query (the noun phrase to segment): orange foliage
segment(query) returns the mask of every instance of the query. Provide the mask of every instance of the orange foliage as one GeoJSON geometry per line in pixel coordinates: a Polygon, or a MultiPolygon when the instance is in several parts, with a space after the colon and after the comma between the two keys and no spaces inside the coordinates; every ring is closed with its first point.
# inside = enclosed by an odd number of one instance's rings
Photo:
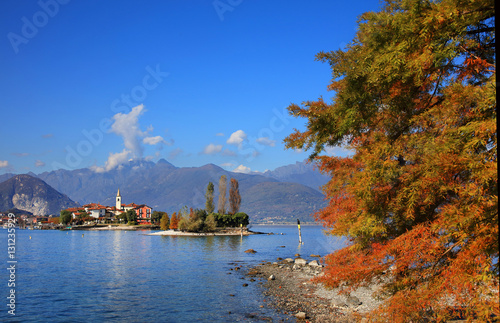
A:
{"type": "Polygon", "coordinates": [[[435,321],[446,321],[458,313],[469,320],[491,321],[500,316],[499,301],[498,200],[495,55],[494,50],[494,4],[490,0],[425,2],[415,1],[388,1],[382,12],[364,14],[356,39],[343,51],[318,54],[318,59],[330,63],[334,77],[328,89],[337,91],[331,105],[320,99],[289,107],[290,114],[307,119],[307,130],[297,130],[284,140],[288,148],[313,149],[311,159],[316,161],[321,171],[331,175],[331,179],[323,188],[329,204],[314,215],[334,235],[347,237],[350,245],[325,257],[325,275],[317,279],[330,287],[341,287],[343,292],[349,293],[358,287],[379,283],[382,287],[378,294],[386,302],[370,315],[373,320],[396,322],[416,321],[425,318],[435,321]],[[348,157],[321,156],[325,146],[346,146],[353,154],[348,157]]]}
{"type": "Polygon", "coordinates": [[[172,230],[177,230],[178,228],[179,217],[177,216],[176,212],[174,212],[171,217],[170,222],[170,226],[168,227],[172,230]]]}

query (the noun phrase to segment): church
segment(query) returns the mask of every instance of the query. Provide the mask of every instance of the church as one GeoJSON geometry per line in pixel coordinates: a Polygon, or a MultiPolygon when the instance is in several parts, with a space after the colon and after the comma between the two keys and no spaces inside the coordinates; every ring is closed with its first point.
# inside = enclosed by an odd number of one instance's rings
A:
{"type": "Polygon", "coordinates": [[[134,203],[126,204],[122,204],[122,199],[119,188],[116,197],[115,216],[132,209],[136,211],[138,224],[151,224],[151,220],[152,208],[144,204],[138,205],[134,203]]]}

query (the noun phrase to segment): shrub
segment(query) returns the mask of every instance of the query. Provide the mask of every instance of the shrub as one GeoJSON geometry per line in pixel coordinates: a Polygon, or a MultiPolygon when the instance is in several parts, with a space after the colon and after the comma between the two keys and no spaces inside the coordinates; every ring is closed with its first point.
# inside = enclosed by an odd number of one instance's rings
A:
{"type": "Polygon", "coordinates": [[[217,223],[217,227],[239,227],[240,225],[247,226],[249,223],[249,218],[247,214],[243,212],[240,212],[233,215],[227,214],[223,214],[215,213],[213,214],[215,219],[217,223]]]}
{"type": "Polygon", "coordinates": [[[208,215],[205,220],[204,223],[204,231],[207,232],[211,232],[215,231],[217,226],[217,222],[215,218],[215,216],[212,212],[212,214],[208,215]]]}

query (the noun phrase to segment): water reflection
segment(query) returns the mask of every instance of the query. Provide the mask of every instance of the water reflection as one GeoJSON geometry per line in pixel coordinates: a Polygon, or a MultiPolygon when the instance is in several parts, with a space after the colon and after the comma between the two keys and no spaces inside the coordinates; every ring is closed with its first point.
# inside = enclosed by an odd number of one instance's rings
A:
{"type": "MultiPolygon", "coordinates": [[[[298,253],[307,259],[311,253],[324,255],[341,245],[343,241],[323,235],[320,227],[302,226],[302,237],[304,244],[299,246],[297,226],[279,227],[253,227],[255,231],[279,233],[274,235],[190,237],[172,236],[146,236],[141,232],[110,231],[86,232],[82,238],[82,231],[58,232],[31,232],[20,230],[18,234],[19,246],[17,253],[19,261],[19,303],[24,308],[18,319],[25,321],[119,321],[136,322],[153,321],[186,322],[202,320],[222,322],[230,322],[244,319],[246,314],[254,312],[277,319],[281,316],[270,309],[262,308],[262,296],[257,285],[242,286],[245,282],[240,271],[233,270],[236,265],[250,266],[264,261],[274,261],[277,257],[286,258],[298,253]],[[257,254],[243,253],[248,249],[255,249],[257,254]],[[28,235],[32,235],[34,239],[28,240],[28,235]]],[[[5,271],[0,272],[0,279],[5,280],[5,271]]]]}

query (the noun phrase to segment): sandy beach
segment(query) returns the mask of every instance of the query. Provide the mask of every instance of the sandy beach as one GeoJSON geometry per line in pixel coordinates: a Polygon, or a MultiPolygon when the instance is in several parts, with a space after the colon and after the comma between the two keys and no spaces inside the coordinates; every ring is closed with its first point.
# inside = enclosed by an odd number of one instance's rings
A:
{"type": "Polygon", "coordinates": [[[245,229],[241,230],[238,228],[235,229],[231,229],[223,230],[215,232],[199,232],[201,233],[193,232],[186,232],[174,230],[169,230],[154,232],[145,235],[157,236],[155,235],[162,236],[241,236],[241,235],[245,236],[257,234],[263,234],[259,232],[255,232],[245,229]]]}

